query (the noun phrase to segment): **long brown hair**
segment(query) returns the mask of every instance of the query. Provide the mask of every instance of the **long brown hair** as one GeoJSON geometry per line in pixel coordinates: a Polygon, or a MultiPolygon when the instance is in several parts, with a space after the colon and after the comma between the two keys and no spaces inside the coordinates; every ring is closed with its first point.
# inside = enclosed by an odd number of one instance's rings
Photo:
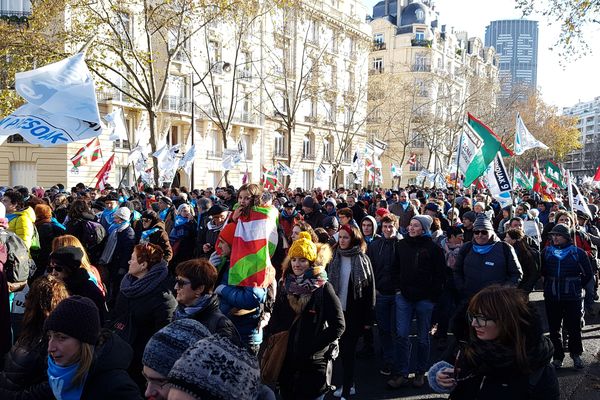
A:
{"type": "Polygon", "coordinates": [[[52,242],[52,252],[62,247],[69,246],[73,246],[79,248],[83,251],[83,257],[81,263],[81,267],[85,269],[89,272],[93,274],[92,265],[88,256],[86,249],[82,244],[78,238],[72,235],[62,235],[54,238],[52,242]]]}
{"type": "MultiPolygon", "coordinates": [[[[359,247],[362,253],[366,253],[367,245],[361,232],[357,227],[353,225],[348,224],[340,226],[340,231],[345,230],[349,235],[351,240],[350,243],[350,247],[360,246],[359,247]]],[[[339,243],[336,242],[335,249],[339,248],[339,243]]]]}
{"type": "Polygon", "coordinates": [[[252,207],[260,205],[260,198],[262,191],[261,187],[256,184],[251,183],[249,184],[245,184],[240,187],[238,191],[238,196],[243,191],[247,191],[251,197],[250,204],[246,207],[241,210],[242,215],[247,216],[250,214],[252,207]]]}
{"type": "Polygon", "coordinates": [[[36,339],[40,337],[40,333],[43,332],[43,324],[48,316],[61,301],[69,296],[66,287],[63,282],[56,279],[51,276],[42,276],[34,281],[26,298],[25,303],[25,310],[22,325],[21,333],[16,344],[25,346],[33,343],[36,339]]]}
{"type": "MultiPolygon", "coordinates": [[[[531,328],[534,317],[529,306],[526,294],[522,291],[512,287],[497,285],[492,285],[483,289],[473,296],[468,305],[468,312],[472,314],[482,314],[496,322],[500,334],[496,340],[502,345],[513,348],[516,364],[522,372],[530,372],[530,367],[527,358],[527,346],[526,339],[531,328]]],[[[465,355],[470,362],[474,362],[474,350],[468,346],[465,350],[465,355]]],[[[477,339],[474,329],[470,329],[470,338],[473,343],[477,339]]]]}

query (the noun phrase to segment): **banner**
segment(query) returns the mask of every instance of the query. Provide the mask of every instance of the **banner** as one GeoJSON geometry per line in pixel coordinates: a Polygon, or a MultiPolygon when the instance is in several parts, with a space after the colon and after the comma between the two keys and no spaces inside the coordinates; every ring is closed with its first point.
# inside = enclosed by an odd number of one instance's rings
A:
{"type": "Polygon", "coordinates": [[[109,141],[124,140],[128,140],[127,129],[123,117],[123,113],[122,109],[118,109],[109,114],[105,115],[103,120],[107,121],[110,130],[109,141]]]}
{"type": "Polygon", "coordinates": [[[314,184],[315,187],[320,187],[325,188],[329,187],[329,177],[331,174],[323,164],[320,164],[315,171],[315,175],[314,184]]]}
{"type": "Polygon", "coordinates": [[[264,187],[266,189],[271,190],[275,190],[279,183],[277,177],[276,173],[276,169],[267,169],[264,165],[262,168],[263,172],[262,173],[261,183],[264,187]]]}
{"type": "Polygon", "coordinates": [[[186,173],[189,177],[191,174],[191,169],[195,159],[196,155],[196,146],[192,145],[187,151],[179,162],[179,168],[182,168],[186,173]]]}
{"type": "Polygon", "coordinates": [[[27,142],[45,147],[64,144],[98,136],[102,129],[95,92],[93,79],[85,63],[83,54],[80,53],[60,61],[34,70],[15,74],[15,88],[18,94],[28,102],[0,121],[0,145],[9,135],[20,134],[27,142]]]}
{"type": "Polygon", "coordinates": [[[538,140],[529,132],[519,114],[517,114],[516,121],[516,128],[514,148],[514,153],[517,155],[521,155],[527,150],[535,148],[541,148],[547,151],[548,146],[538,140]]]}
{"type": "Polygon", "coordinates": [[[483,146],[483,141],[479,135],[468,125],[466,125],[461,136],[457,155],[458,159],[457,162],[460,170],[465,176],[464,186],[469,186],[479,175],[473,172],[468,174],[469,168],[477,162],[477,169],[483,172],[488,164],[484,164],[484,161],[481,156],[481,150],[483,146]]]}
{"type": "Polygon", "coordinates": [[[401,177],[402,175],[402,169],[397,166],[394,164],[392,164],[391,167],[391,174],[392,178],[401,177]]]}
{"type": "Polygon", "coordinates": [[[95,177],[98,181],[97,182],[95,188],[98,189],[104,190],[108,180],[110,172],[114,163],[114,159],[115,155],[113,152],[113,154],[96,175],[95,177]]]}
{"type": "Polygon", "coordinates": [[[280,172],[282,176],[290,176],[294,174],[294,170],[292,169],[286,164],[282,162],[278,162],[277,164],[277,168],[279,172],[280,172]]]}
{"type": "Polygon", "coordinates": [[[222,167],[225,171],[234,169],[238,165],[243,161],[243,153],[237,149],[224,149],[223,152],[222,163],[222,167]]]}
{"type": "Polygon", "coordinates": [[[92,162],[102,157],[102,153],[99,139],[96,137],[84,146],[78,150],[76,154],[71,158],[71,162],[72,162],[75,168],[77,168],[87,163],[88,162],[92,162]]]}
{"type": "Polygon", "coordinates": [[[490,191],[491,194],[495,196],[503,192],[511,192],[512,187],[509,176],[500,153],[498,152],[492,163],[487,168],[485,172],[482,176],[482,180],[485,185],[490,191]]]}

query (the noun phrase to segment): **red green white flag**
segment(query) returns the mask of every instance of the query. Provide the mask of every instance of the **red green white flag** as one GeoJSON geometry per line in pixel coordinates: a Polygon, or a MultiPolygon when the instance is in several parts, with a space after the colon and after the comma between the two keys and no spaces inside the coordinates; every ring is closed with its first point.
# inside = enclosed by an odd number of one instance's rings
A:
{"type": "Polygon", "coordinates": [[[88,162],[92,162],[102,157],[101,145],[97,136],[88,143],[77,151],[77,152],[71,159],[71,161],[76,168],[81,166],[88,162]]]}
{"type": "Polygon", "coordinates": [[[275,277],[275,271],[271,263],[271,258],[275,251],[278,241],[277,227],[278,223],[278,211],[273,207],[253,207],[249,215],[240,217],[237,223],[233,240],[228,279],[229,285],[267,288],[275,277]]]}
{"type": "Polygon", "coordinates": [[[276,169],[267,169],[267,168],[263,166],[263,172],[261,182],[265,189],[271,190],[275,190],[279,184],[276,173],[276,169]]]}

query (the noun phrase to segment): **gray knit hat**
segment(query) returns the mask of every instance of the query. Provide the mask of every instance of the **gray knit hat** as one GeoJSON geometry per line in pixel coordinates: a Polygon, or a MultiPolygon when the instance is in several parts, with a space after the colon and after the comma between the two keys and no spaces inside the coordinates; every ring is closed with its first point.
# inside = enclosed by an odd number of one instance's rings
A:
{"type": "Polygon", "coordinates": [[[225,400],[236,399],[253,399],[257,397],[260,385],[260,373],[257,359],[244,349],[235,345],[228,338],[215,334],[197,342],[185,351],[181,358],[175,363],[168,376],[172,387],[199,398],[221,399],[225,400]]]}
{"type": "Polygon", "coordinates": [[[143,354],[142,363],[146,366],[166,377],[169,373],[175,363],[187,349],[199,340],[211,335],[210,331],[201,323],[193,319],[185,318],[171,323],[154,334],[147,343],[143,354]]]}
{"type": "Polygon", "coordinates": [[[463,220],[466,219],[467,219],[473,222],[476,220],[477,216],[477,214],[473,211],[467,211],[469,212],[465,212],[462,218],[463,220]]]}
{"type": "Polygon", "coordinates": [[[494,231],[493,226],[490,219],[484,214],[479,214],[476,219],[473,225],[473,230],[479,230],[494,231]]]}
{"type": "Polygon", "coordinates": [[[418,215],[411,218],[418,221],[421,225],[424,231],[423,234],[431,234],[431,226],[433,222],[433,220],[431,216],[427,215],[418,215]]]}

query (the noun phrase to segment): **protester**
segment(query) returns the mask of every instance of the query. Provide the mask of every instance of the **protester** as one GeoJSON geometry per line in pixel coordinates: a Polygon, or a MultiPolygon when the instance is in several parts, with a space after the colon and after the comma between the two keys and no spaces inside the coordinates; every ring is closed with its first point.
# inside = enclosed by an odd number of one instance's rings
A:
{"type": "Polygon", "coordinates": [[[310,196],[306,196],[302,201],[302,210],[304,214],[304,221],[310,225],[314,229],[318,227],[323,227],[323,220],[325,216],[320,212],[318,202],[310,196]]]}
{"type": "Polygon", "coordinates": [[[32,244],[39,246],[39,237],[37,244],[33,243],[36,233],[35,224],[36,217],[33,209],[25,205],[23,197],[18,191],[7,191],[2,198],[2,202],[5,208],[5,216],[8,220],[8,229],[13,232],[22,239],[27,249],[31,249],[32,244]]]}
{"type": "Polygon", "coordinates": [[[35,224],[39,235],[40,249],[37,251],[32,251],[31,255],[37,267],[34,277],[42,276],[45,272],[45,269],[48,264],[49,255],[52,250],[52,242],[55,238],[64,234],[66,230],[65,226],[59,223],[52,215],[52,210],[49,205],[39,204],[35,208],[36,220],[35,224]]]}
{"type": "Polygon", "coordinates": [[[517,287],[527,293],[531,293],[540,277],[539,264],[539,252],[534,253],[532,249],[527,244],[525,240],[525,236],[523,231],[518,229],[511,228],[506,231],[506,235],[504,241],[511,245],[514,249],[523,271],[523,278],[517,287]]]}
{"type": "Polygon", "coordinates": [[[205,228],[201,229],[198,242],[199,246],[198,255],[202,257],[208,258],[215,249],[215,245],[220,232],[223,227],[228,221],[229,213],[229,209],[223,206],[216,204],[211,207],[206,213],[209,219],[205,228]]]}
{"type": "Polygon", "coordinates": [[[173,251],[170,243],[169,236],[165,230],[164,226],[164,222],[160,220],[157,213],[151,210],[145,210],[141,216],[141,229],[136,233],[136,237],[139,244],[154,244],[160,246],[164,260],[168,263],[170,262],[173,256],[173,251]]]}
{"type": "Polygon", "coordinates": [[[48,380],[53,396],[59,399],[77,399],[104,400],[108,399],[120,400],[141,399],[139,389],[129,377],[126,370],[131,360],[132,354],[130,346],[117,336],[107,331],[102,331],[97,307],[90,299],[79,296],[72,296],[61,301],[44,322],[44,331],[48,337],[48,380]]]}
{"type": "Polygon", "coordinates": [[[104,248],[104,244],[107,233],[103,225],[96,221],[96,217],[85,201],[77,199],[73,202],[69,208],[68,213],[68,217],[65,223],[66,233],[77,237],[85,247],[91,262],[97,264],[104,248]]]}
{"type": "Polygon", "coordinates": [[[340,300],[344,314],[346,328],[340,342],[340,354],[343,372],[343,385],[333,394],[337,397],[347,398],[356,392],[354,377],[355,353],[358,339],[363,332],[365,326],[372,326],[374,321],[375,291],[373,272],[370,260],[366,254],[366,244],[358,228],[348,225],[341,225],[339,233],[339,241],[334,253],[334,257],[328,268],[329,280],[340,300]]]}
{"type": "Polygon", "coordinates": [[[328,283],[325,268],[331,258],[331,251],[328,245],[318,245],[312,242],[310,235],[306,232],[302,232],[290,248],[284,264],[284,269],[269,327],[271,334],[289,330],[289,337],[295,339],[288,341],[286,356],[278,380],[282,399],[322,399],[329,388],[328,365],[333,358],[337,340],[342,335],[345,326],[342,308],[332,286],[328,283]]]}
{"type": "Polygon", "coordinates": [[[189,204],[183,203],[177,209],[174,224],[169,236],[170,243],[173,251],[173,258],[171,262],[172,268],[182,262],[193,258],[194,250],[194,244],[196,236],[196,225],[192,208],[189,204]]]}
{"type": "Polygon", "coordinates": [[[141,244],[134,247],[129,264],[128,272],[121,281],[120,290],[112,310],[109,315],[108,327],[131,346],[133,350],[133,359],[129,369],[131,378],[142,388],[144,381],[141,375],[141,359],[144,348],[151,336],[164,326],[171,322],[177,303],[170,290],[167,265],[159,246],[152,244],[141,244]]]}
{"type": "Polygon", "coordinates": [[[106,287],[103,281],[100,271],[93,265],[91,263],[87,253],[86,249],[82,244],[77,237],[70,235],[63,235],[56,238],[52,241],[52,252],[62,247],[71,246],[79,248],[83,252],[83,256],[81,260],[81,267],[88,272],[89,278],[98,288],[106,298],[106,287]]]}

